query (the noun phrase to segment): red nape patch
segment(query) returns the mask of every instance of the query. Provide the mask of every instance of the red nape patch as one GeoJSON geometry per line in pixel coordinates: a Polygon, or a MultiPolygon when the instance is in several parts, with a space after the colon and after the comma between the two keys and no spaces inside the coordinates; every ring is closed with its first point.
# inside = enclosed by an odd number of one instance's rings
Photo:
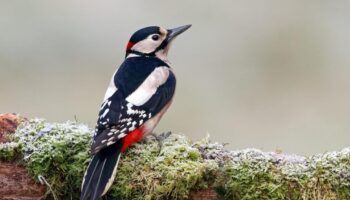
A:
{"type": "Polygon", "coordinates": [[[127,47],[127,49],[131,49],[133,47],[134,43],[130,42],[128,42],[127,47]]]}
{"type": "Polygon", "coordinates": [[[123,141],[122,152],[123,152],[132,144],[138,141],[143,138],[143,133],[144,133],[142,128],[139,128],[129,133],[125,137],[123,141]]]}

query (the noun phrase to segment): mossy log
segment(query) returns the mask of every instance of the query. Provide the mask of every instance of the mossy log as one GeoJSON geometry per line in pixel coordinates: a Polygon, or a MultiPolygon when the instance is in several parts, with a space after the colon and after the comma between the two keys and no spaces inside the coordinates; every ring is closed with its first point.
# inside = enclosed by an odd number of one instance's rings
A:
{"type": "MultiPolygon", "coordinates": [[[[350,148],[307,157],[270,152],[265,152],[255,149],[248,149],[237,151],[226,150],[222,144],[209,142],[208,138],[196,142],[192,142],[182,135],[173,134],[160,143],[151,136],[134,145],[122,155],[115,182],[104,199],[210,199],[233,199],[238,200],[269,199],[308,200],[335,199],[346,200],[350,199],[350,148]]],[[[76,122],[56,123],[49,123],[41,119],[22,120],[14,115],[1,115],[0,120],[0,159],[0,199],[78,199],[81,181],[85,169],[90,159],[89,152],[92,130],[85,125],[76,122]],[[13,183],[12,187],[5,188],[1,186],[9,183],[13,183]],[[17,121],[14,125],[4,118],[17,121]],[[19,123],[18,129],[14,127],[19,123]]]]}

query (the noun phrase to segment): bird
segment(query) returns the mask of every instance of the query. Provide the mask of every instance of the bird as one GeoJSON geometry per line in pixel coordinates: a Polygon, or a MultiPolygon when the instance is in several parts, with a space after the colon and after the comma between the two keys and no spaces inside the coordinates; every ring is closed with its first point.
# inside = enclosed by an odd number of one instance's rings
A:
{"type": "Polygon", "coordinates": [[[170,46],[176,37],[191,27],[191,25],[185,25],[171,29],[166,29],[159,26],[151,26],[140,29],[133,34],[126,45],[126,52],[124,61],[114,73],[108,86],[99,112],[91,146],[91,160],[85,172],[82,183],[80,200],[85,200],[87,199],[96,200],[105,195],[115,179],[119,160],[123,152],[125,152],[130,145],[141,140],[151,133],[171,104],[174,96],[176,84],[176,79],[167,57],[170,46]]]}

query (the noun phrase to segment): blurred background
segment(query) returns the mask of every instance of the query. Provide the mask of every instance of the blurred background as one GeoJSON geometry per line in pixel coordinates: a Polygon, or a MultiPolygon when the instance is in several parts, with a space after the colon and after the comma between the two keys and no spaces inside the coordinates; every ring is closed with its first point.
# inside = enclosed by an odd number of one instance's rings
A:
{"type": "Polygon", "coordinates": [[[124,59],[126,43],[133,32],[145,26],[158,25],[169,28],[191,23],[193,27],[174,41],[169,57],[177,76],[178,82],[174,103],[157,128],[158,133],[170,130],[176,133],[180,132],[195,140],[203,138],[209,133],[213,141],[229,143],[228,148],[235,149],[253,147],[268,151],[280,150],[284,152],[308,155],[329,150],[337,150],[349,145],[350,137],[350,1],[238,1],[230,0],[214,1],[208,0],[178,1],[94,1],[90,0],[58,1],[0,1],[0,113],[15,112],[28,117],[41,117],[58,122],[77,119],[81,122],[94,126],[99,108],[111,76],[124,59]]]}

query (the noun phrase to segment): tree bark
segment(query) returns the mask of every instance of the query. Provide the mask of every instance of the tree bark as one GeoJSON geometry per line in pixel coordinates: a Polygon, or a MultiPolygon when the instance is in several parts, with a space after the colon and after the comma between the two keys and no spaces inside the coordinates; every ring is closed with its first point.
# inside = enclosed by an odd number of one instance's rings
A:
{"type": "MultiPolygon", "coordinates": [[[[13,163],[0,162],[0,200],[39,200],[44,199],[46,188],[45,186],[37,183],[31,178],[28,176],[26,168],[23,166],[13,163]]],[[[3,143],[7,141],[7,136],[15,131],[20,122],[26,119],[14,114],[4,114],[0,116],[0,143],[3,143]]]]}
{"type": "Polygon", "coordinates": [[[25,167],[17,165],[14,163],[0,163],[0,200],[39,200],[44,199],[44,197],[46,190],[45,186],[35,183],[33,179],[28,176],[25,167]]]}

